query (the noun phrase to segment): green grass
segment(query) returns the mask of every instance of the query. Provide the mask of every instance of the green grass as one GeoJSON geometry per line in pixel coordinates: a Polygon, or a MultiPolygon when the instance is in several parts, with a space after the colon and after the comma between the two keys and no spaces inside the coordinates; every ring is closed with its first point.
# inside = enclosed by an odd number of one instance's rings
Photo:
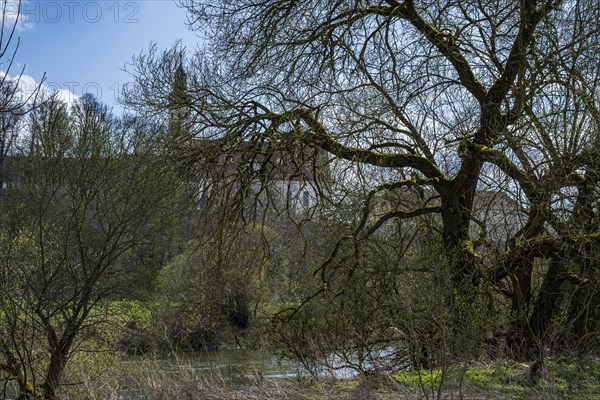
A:
{"type": "Polygon", "coordinates": [[[409,388],[418,388],[423,387],[427,388],[436,387],[441,383],[442,373],[440,369],[432,369],[434,370],[410,371],[405,371],[394,374],[393,377],[397,382],[409,388]]]}
{"type": "Polygon", "coordinates": [[[436,390],[443,383],[442,391],[446,393],[461,391],[468,397],[523,400],[534,399],[600,399],[600,359],[581,359],[561,357],[554,359],[550,358],[545,360],[545,371],[533,386],[529,380],[528,371],[530,364],[526,363],[515,363],[497,364],[487,367],[477,367],[467,368],[456,366],[449,368],[442,381],[442,373],[440,369],[421,371],[405,371],[394,374],[393,379],[399,384],[408,389],[415,391],[427,391],[436,390]]]}
{"type": "Polygon", "coordinates": [[[474,368],[466,370],[464,374],[464,381],[463,385],[478,392],[496,393],[502,397],[513,399],[518,399],[527,398],[527,387],[520,383],[520,374],[524,373],[529,366],[525,364],[516,364],[511,366],[497,366],[494,368],[474,368]]]}
{"type": "Polygon", "coordinates": [[[148,328],[152,325],[152,317],[151,312],[148,306],[142,302],[133,300],[122,300],[118,301],[112,301],[109,306],[110,312],[118,319],[123,322],[135,322],[139,327],[148,328]]]}

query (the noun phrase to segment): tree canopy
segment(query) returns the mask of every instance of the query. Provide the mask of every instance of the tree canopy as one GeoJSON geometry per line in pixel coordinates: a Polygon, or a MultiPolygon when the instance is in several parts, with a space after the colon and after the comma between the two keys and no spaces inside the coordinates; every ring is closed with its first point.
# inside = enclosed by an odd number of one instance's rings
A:
{"type": "MultiPolygon", "coordinates": [[[[336,202],[361,182],[366,194],[355,237],[373,233],[390,220],[416,218],[426,214],[439,215],[440,231],[457,296],[463,297],[485,281],[510,299],[513,324],[510,335],[517,349],[537,348],[560,309],[588,307],[579,296],[561,296],[567,286],[571,294],[596,288],[598,232],[598,122],[598,86],[600,82],[600,6],[591,0],[345,1],[242,0],[236,1],[183,0],[191,28],[203,38],[203,46],[187,60],[188,86],[185,101],[191,121],[189,138],[203,139],[204,146],[189,147],[187,153],[199,163],[214,161],[214,154],[235,151],[243,142],[268,143],[284,150],[306,145],[329,153],[333,169],[346,172],[335,177],[330,202],[336,202]],[[484,257],[486,224],[473,210],[480,191],[501,194],[523,212],[525,219],[491,258],[484,257]],[[374,218],[370,198],[407,189],[422,201],[412,209],[396,207],[374,218]],[[532,283],[534,264],[537,259],[552,260],[544,274],[541,292],[532,283]]],[[[161,53],[155,50],[137,60],[134,73],[137,85],[126,96],[129,103],[147,111],[168,110],[174,68],[180,61],[180,48],[161,53]]],[[[579,316],[572,315],[569,324],[575,325],[579,316]]]]}

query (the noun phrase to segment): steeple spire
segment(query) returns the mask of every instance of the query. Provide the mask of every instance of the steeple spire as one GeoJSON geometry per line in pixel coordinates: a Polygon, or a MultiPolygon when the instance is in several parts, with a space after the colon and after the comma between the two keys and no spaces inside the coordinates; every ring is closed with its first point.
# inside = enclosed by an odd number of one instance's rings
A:
{"type": "Polygon", "coordinates": [[[188,120],[189,112],[189,98],[187,92],[187,75],[183,66],[183,53],[179,53],[179,64],[174,73],[172,90],[168,97],[169,116],[168,135],[168,140],[174,145],[180,145],[190,140],[190,136],[188,120]]]}

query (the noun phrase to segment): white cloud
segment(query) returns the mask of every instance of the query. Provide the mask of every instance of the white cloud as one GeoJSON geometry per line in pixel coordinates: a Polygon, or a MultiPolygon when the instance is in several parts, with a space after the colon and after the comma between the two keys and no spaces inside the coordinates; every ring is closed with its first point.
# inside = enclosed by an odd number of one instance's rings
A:
{"type": "Polygon", "coordinates": [[[69,107],[80,97],[67,89],[62,88],[57,91],[57,97],[66,103],[67,103],[69,107]]]}
{"type": "Polygon", "coordinates": [[[23,75],[15,77],[10,77],[12,76],[8,75],[8,79],[12,81],[14,81],[18,80],[18,85],[21,90],[26,93],[32,93],[38,85],[34,78],[28,75],[23,74],[23,75]]]}
{"type": "Polygon", "coordinates": [[[0,0],[0,16],[4,21],[4,31],[10,31],[16,23],[16,30],[21,31],[33,28],[33,23],[30,22],[29,17],[21,12],[27,0],[18,1],[20,0],[0,0]]]}
{"type": "MultiPolygon", "coordinates": [[[[23,74],[19,76],[12,76],[8,75],[8,80],[15,82],[16,81],[21,92],[21,98],[30,102],[34,101],[36,96],[47,96],[55,93],[58,98],[66,103],[70,107],[79,97],[70,90],[56,86],[52,84],[41,83],[41,84],[29,75],[23,74]]],[[[5,76],[6,72],[0,70],[0,78],[5,76]]]]}

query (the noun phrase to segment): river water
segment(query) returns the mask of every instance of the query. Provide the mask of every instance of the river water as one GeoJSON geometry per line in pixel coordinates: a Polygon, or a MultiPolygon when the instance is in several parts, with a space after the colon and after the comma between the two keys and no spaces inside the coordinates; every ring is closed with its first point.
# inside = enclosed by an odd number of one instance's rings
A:
{"type": "MultiPolygon", "coordinates": [[[[183,382],[196,384],[200,382],[223,384],[236,390],[255,390],[266,381],[271,383],[275,380],[295,380],[307,377],[316,376],[325,378],[348,379],[358,376],[356,369],[346,367],[338,356],[332,355],[322,364],[328,364],[328,368],[322,367],[312,373],[308,371],[298,362],[282,359],[264,350],[249,350],[233,348],[225,349],[210,353],[197,353],[155,358],[151,356],[129,357],[122,359],[114,379],[107,387],[118,389],[107,392],[102,387],[95,398],[106,399],[138,400],[147,399],[147,394],[170,387],[180,387],[183,382]]],[[[362,367],[364,371],[384,369],[391,364],[396,353],[390,347],[370,354],[370,361],[364,361],[362,367]]],[[[355,357],[350,357],[350,363],[356,363],[355,357]]],[[[272,387],[278,387],[277,383],[272,387]]]]}
{"type": "MultiPolygon", "coordinates": [[[[204,352],[167,357],[157,360],[162,370],[175,373],[183,371],[196,372],[205,372],[229,381],[238,382],[255,379],[259,375],[266,379],[295,379],[317,375],[324,378],[349,379],[358,376],[356,369],[347,367],[337,356],[331,356],[326,363],[330,368],[322,367],[315,371],[309,371],[299,362],[279,358],[265,350],[250,350],[235,348],[225,348],[215,352],[204,352]]],[[[383,367],[390,362],[387,356],[392,354],[390,350],[383,350],[375,357],[371,358],[370,362],[364,361],[363,370],[372,370],[383,367]],[[373,365],[374,359],[378,361],[373,365]]],[[[133,358],[124,362],[130,364],[134,369],[138,359],[133,358]]]]}
{"type": "Polygon", "coordinates": [[[234,348],[230,349],[224,349],[214,352],[187,354],[183,356],[173,357],[168,357],[162,360],[166,368],[181,369],[188,369],[199,372],[204,371],[209,372],[233,381],[242,381],[246,379],[252,379],[259,372],[264,378],[283,379],[291,379],[306,374],[300,364],[287,360],[282,360],[264,351],[239,349],[234,348]]]}
{"type": "MultiPolygon", "coordinates": [[[[266,379],[296,379],[314,375],[305,369],[301,363],[279,358],[268,352],[260,350],[250,350],[231,348],[229,349],[221,349],[215,352],[203,352],[164,357],[156,361],[163,371],[175,373],[183,371],[196,372],[204,372],[235,382],[242,382],[249,379],[255,379],[258,374],[266,379]]],[[[323,377],[332,377],[340,379],[348,379],[358,374],[352,369],[338,366],[334,369],[317,371],[317,375],[323,377]]],[[[124,360],[124,364],[134,369],[140,361],[136,356],[124,360]]]]}

